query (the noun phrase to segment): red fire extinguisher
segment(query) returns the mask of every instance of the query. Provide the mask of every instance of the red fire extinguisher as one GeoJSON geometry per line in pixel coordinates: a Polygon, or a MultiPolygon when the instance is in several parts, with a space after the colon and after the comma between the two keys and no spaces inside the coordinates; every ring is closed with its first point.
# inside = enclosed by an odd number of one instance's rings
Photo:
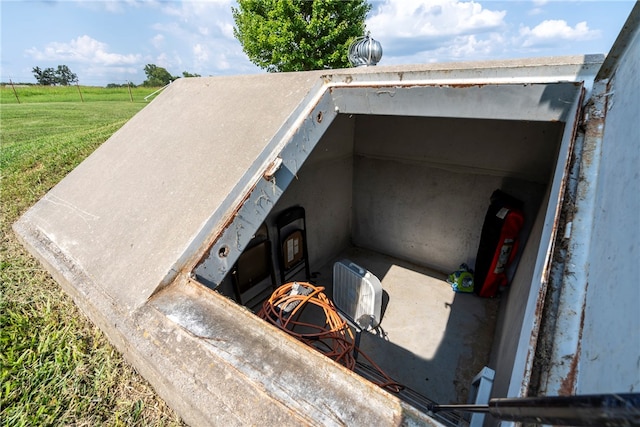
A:
{"type": "Polygon", "coordinates": [[[475,264],[474,292],[481,297],[495,297],[499,288],[508,286],[507,269],[515,257],[518,249],[519,235],[524,224],[524,216],[521,201],[497,189],[491,196],[491,203],[486,214],[475,264]]]}

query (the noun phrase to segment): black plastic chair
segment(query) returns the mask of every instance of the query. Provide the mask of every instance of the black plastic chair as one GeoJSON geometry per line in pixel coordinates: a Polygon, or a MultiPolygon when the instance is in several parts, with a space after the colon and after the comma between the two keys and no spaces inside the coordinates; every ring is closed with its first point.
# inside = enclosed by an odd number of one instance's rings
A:
{"type": "Polygon", "coordinates": [[[276,226],[278,233],[279,250],[278,257],[279,261],[281,285],[296,279],[307,281],[311,281],[311,276],[308,255],[306,229],[306,221],[304,208],[300,206],[293,206],[280,213],[276,220],[276,226]]]}
{"type": "Polygon", "coordinates": [[[273,267],[271,243],[268,237],[267,227],[263,224],[238,259],[232,270],[232,279],[236,300],[241,304],[246,304],[244,298],[247,292],[262,284],[263,289],[255,291],[249,299],[257,296],[266,289],[270,287],[274,290],[276,289],[276,279],[273,267]]]}

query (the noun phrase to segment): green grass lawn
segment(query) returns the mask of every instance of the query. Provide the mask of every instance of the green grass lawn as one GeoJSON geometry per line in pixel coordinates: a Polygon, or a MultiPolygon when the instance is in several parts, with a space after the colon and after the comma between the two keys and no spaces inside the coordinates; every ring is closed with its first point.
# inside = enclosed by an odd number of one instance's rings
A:
{"type": "Polygon", "coordinates": [[[5,85],[0,88],[0,104],[36,103],[37,102],[101,102],[105,101],[126,102],[145,102],[144,98],[159,89],[142,87],[130,88],[124,87],[114,88],[110,88],[86,86],[48,86],[26,85],[5,85]]]}
{"type": "Polygon", "coordinates": [[[87,426],[104,425],[115,426],[182,425],[181,420],[154,392],[150,385],[127,364],[102,333],[80,311],[45,270],[18,242],[11,228],[13,222],[77,165],[146,104],[142,98],[155,90],[147,88],[131,102],[128,94],[121,100],[95,95],[85,97],[84,102],[72,99],[78,88],[40,88],[24,98],[5,102],[6,89],[1,88],[0,120],[0,239],[0,280],[2,295],[0,302],[0,328],[1,386],[0,419],[3,426],[66,425],[87,426]]]}

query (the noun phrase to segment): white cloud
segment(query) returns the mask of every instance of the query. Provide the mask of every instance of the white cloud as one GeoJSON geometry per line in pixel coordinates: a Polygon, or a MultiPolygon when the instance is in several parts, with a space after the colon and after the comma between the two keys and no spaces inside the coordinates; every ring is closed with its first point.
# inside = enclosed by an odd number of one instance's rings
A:
{"type": "Polygon", "coordinates": [[[201,44],[197,44],[193,46],[192,51],[196,62],[204,62],[208,61],[209,57],[209,54],[206,48],[206,47],[201,44]]]}
{"type": "Polygon", "coordinates": [[[34,59],[45,61],[72,61],[78,63],[86,63],[97,64],[105,66],[117,66],[134,64],[140,60],[140,55],[132,54],[121,54],[109,52],[109,48],[107,44],[94,39],[86,35],[83,35],[66,43],[62,42],[52,42],[46,45],[42,50],[35,48],[27,49],[26,53],[34,59]]]}
{"type": "Polygon", "coordinates": [[[471,58],[487,57],[496,51],[500,46],[504,46],[505,41],[503,36],[498,33],[493,33],[487,38],[479,39],[474,35],[459,37],[452,45],[440,49],[438,53],[441,58],[456,60],[471,58]]]}
{"type": "Polygon", "coordinates": [[[168,36],[167,39],[176,38],[182,39],[187,35],[192,33],[191,27],[180,24],[179,22],[163,22],[152,25],[152,29],[160,34],[165,34],[168,36]]]}
{"type": "MultiPolygon", "coordinates": [[[[222,53],[218,53],[215,58],[215,62],[217,65],[217,70],[222,72],[230,70],[236,65],[232,64],[229,59],[228,56],[222,53]]],[[[236,62],[236,60],[234,57],[233,61],[236,62]]]]}
{"type": "Polygon", "coordinates": [[[564,20],[546,20],[532,28],[525,26],[521,27],[520,32],[523,47],[536,47],[553,45],[560,42],[575,41],[583,41],[597,39],[601,36],[600,30],[590,30],[586,22],[579,22],[573,28],[564,20]]]}
{"type": "Polygon", "coordinates": [[[162,68],[167,68],[172,61],[168,57],[167,53],[163,52],[156,56],[154,63],[159,66],[164,67],[162,68]]]}
{"type": "Polygon", "coordinates": [[[169,16],[176,17],[180,23],[195,29],[201,34],[210,36],[224,34],[221,30],[225,26],[233,23],[231,8],[235,1],[227,0],[210,0],[206,1],[184,1],[173,3],[165,3],[162,11],[169,16]]]}
{"type": "Polygon", "coordinates": [[[167,19],[152,26],[157,33],[165,35],[164,44],[158,50],[158,54],[162,51],[166,54],[161,57],[165,65],[161,65],[170,71],[179,67],[189,72],[204,75],[212,75],[226,73],[233,70],[239,73],[257,71],[256,67],[251,64],[243,52],[240,44],[233,35],[234,22],[232,16],[231,7],[236,4],[234,0],[212,0],[208,1],[188,1],[167,3],[163,4],[162,11],[167,19]],[[181,46],[189,46],[190,51],[179,50],[181,46]]]}
{"type": "Polygon", "coordinates": [[[402,56],[393,56],[383,57],[384,65],[390,65],[408,63],[412,63],[416,64],[421,63],[474,60],[485,58],[490,56],[495,57],[500,56],[506,48],[506,41],[504,37],[497,33],[493,33],[489,37],[480,39],[474,35],[463,35],[455,37],[441,46],[431,50],[423,50],[410,55],[402,56]]]}
{"type": "Polygon", "coordinates": [[[163,46],[165,40],[165,36],[161,34],[156,34],[151,40],[151,44],[152,44],[154,48],[159,49],[163,46]]]}
{"type": "Polygon", "coordinates": [[[506,15],[505,11],[485,9],[480,3],[474,1],[466,2],[454,0],[386,0],[382,3],[373,3],[374,7],[372,15],[367,21],[367,29],[371,32],[371,36],[382,43],[385,55],[394,57],[404,55],[409,52],[426,51],[434,52],[442,48],[464,50],[464,46],[480,42],[485,38],[490,38],[491,34],[500,31],[505,25],[504,19],[506,15]]]}
{"type": "Polygon", "coordinates": [[[504,11],[492,11],[484,8],[477,2],[463,2],[451,0],[387,0],[378,6],[377,10],[367,22],[367,26],[374,37],[396,37],[405,38],[430,36],[455,35],[494,30],[503,25],[504,11]]]}
{"type": "Polygon", "coordinates": [[[221,31],[221,32],[226,38],[230,40],[234,40],[235,38],[233,31],[234,31],[234,24],[231,22],[221,22],[223,23],[219,23],[219,27],[221,31]]]}
{"type": "Polygon", "coordinates": [[[68,65],[78,76],[81,84],[107,84],[104,82],[111,82],[124,83],[130,80],[140,80],[141,64],[144,59],[141,54],[122,54],[111,52],[107,44],[94,39],[84,34],[68,42],[52,42],[39,49],[35,48],[27,49],[25,53],[34,60],[46,62],[40,66],[47,67],[62,64],[68,65]]]}
{"type": "Polygon", "coordinates": [[[544,13],[543,9],[541,8],[534,8],[529,10],[528,15],[533,16],[535,16],[544,13]]]}

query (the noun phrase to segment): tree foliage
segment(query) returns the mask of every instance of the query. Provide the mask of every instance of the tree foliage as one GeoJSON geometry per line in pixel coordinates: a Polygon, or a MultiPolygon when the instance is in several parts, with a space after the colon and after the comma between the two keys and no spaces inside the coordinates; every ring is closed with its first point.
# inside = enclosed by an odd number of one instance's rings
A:
{"type": "Polygon", "coordinates": [[[126,82],[128,83],[108,83],[106,86],[106,88],[135,88],[138,86],[131,82],[126,82]]]}
{"type": "Polygon", "coordinates": [[[78,78],[76,74],[71,71],[67,65],[58,65],[56,70],[50,67],[43,70],[38,67],[34,67],[32,70],[38,84],[46,86],[57,85],[67,86],[72,84],[78,82],[78,78]]]}
{"type": "Polygon", "coordinates": [[[55,85],[55,73],[53,68],[46,68],[43,70],[38,67],[33,67],[32,71],[37,82],[40,85],[46,86],[55,85]]]}
{"type": "Polygon", "coordinates": [[[78,78],[76,74],[72,72],[66,65],[58,65],[57,69],[55,73],[57,79],[57,83],[64,86],[70,85],[74,83],[78,82],[78,78]]]}
{"type": "Polygon", "coordinates": [[[372,6],[364,0],[238,0],[238,8],[231,8],[235,23],[234,35],[241,43],[244,51],[253,63],[270,72],[293,71],[348,67],[348,48],[351,41],[365,33],[365,18],[372,6]]]}
{"type": "Polygon", "coordinates": [[[148,79],[142,83],[143,86],[148,87],[159,87],[164,86],[180,77],[172,76],[164,67],[159,67],[154,64],[148,64],[144,66],[144,71],[148,79]]]}

